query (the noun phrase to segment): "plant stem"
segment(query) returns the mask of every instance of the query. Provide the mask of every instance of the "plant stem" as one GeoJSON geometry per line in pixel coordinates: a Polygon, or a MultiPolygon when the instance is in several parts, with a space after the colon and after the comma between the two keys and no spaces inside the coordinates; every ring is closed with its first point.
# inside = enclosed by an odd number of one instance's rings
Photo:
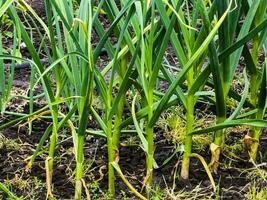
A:
{"type": "MultiPolygon", "coordinates": [[[[146,135],[148,144],[147,161],[147,173],[146,186],[147,194],[149,195],[151,188],[153,177],[153,168],[154,150],[154,134],[153,127],[147,126],[146,127],[146,135]]],[[[153,90],[149,90],[148,93],[148,107],[147,105],[148,111],[148,122],[150,121],[153,116],[153,90]]]]}
{"type": "MultiPolygon", "coordinates": [[[[245,144],[249,152],[249,154],[251,158],[254,162],[256,162],[258,146],[259,146],[259,140],[261,133],[261,129],[256,127],[251,127],[251,130],[250,130],[248,135],[250,139],[250,142],[245,144]]],[[[252,105],[256,108],[257,108],[258,101],[257,103],[258,97],[258,91],[259,89],[257,68],[251,73],[250,86],[251,84],[250,97],[250,101],[252,105]]],[[[252,57],[253,61],[255,65],[256,66],[258,62],[258,43],[259,45],[258,39],[260,38],[256,37],[253,42],[252,57]]],[[[259,110],[257,113],[251,116],[254,119],[259,119],[259,110]]]]}
{"type": "MultiPolygon", "coordinates": [[[[114,127],[113,138],[114,154],[115,156],[118,152],[119,142],[121,131],[121,130],[120,126],[122,122],[123,114],[124,105],[125,97],[121,97],[119,102],[115,118],[114,127]]],[[[125,57],[122,57],[121,62],[119,76],[119,81],[120,85],[122,84],[124,75],[125,75],[127,64],[127,56],[123,56],[125,57]]]]}
{"type": "MultiPolygon", "coordinates": [[[[108,178],[109,189],[109,193],[110,197],[114,197],[115,195],[115,172],[114,168],[112,164],[114,161],[118,160],[119,155],[119,142],[121,131],[121,130],[120,126],[122,122],[124,103],[124,97],[122,96],[118,104],[116,115],[115,114],[114,130],[112,130],[112,119],[108,119],[108,123],[107,125],[108,131],[107,135],[108,151],[108,157],[109,163],[108,168],[109,176],[108,174],[109,180],[108,178]]],[[[126,56],[124,56],[121,61],[121,63],[119,71],[119,81],[121,85],[123,81],[123,77],[125,73],[127,64],[127,60],[126,56]]],[[[107,104],[108,110],[107,119],[109,116],[109,114],[111,110],[111,99],[110,99],[112,95],[110,94],[108,98],[107,104]]]]}
{"type": "Polygon", "coordinates": [[[83,153],[84,143],[84,135],[78,135],[77,152],[76,165],[76,177],[75,194],[75,200],[80,200],[82,196],[82,186],[83,170],[84,152],[83,153]]]}
{"type": "MultiPolygon", "coordinates": [[[[251,84],[250,99],[251,103],[258,109],[258,111],[255,115],[251,115],[253,119],[263,119],[264,107],[266,103],[265,101],[264,103],[264,98],[266,98],[266,85],[265,86],[264,84],[259,87],[260,86],[259,81],[260,73],[258,73],[258,71],[257,67],[258,63],[259,49],[261,48],[260,43],[260,36],[258,35],[257,34],[253,40],[253,47],[251,53],[252,59],[254,63],[254,65],[249,68],[253,67],[252,68],[251,73],[250,86],[251,84]],[[259,90],[260,89],[260,94],[259,92],[258,94],[259,90]]],[[[248,135],[248,137],[250,141],[249,142],[245,144],[249,151],[250,156],[253,161],[256,162],[260,136],[261,134],[261,128],[253,127],[251,127],[251,129],[248,135]]],[[[258,26],[264,19],[265,13],[266,13],[267,3],[266,1],[261,1],[254,19],[254,26],[258,26]]],[[[266,84],[266,78],[261,79],[261,84],[265,81],[265,84],[266,84]]],[[[265,76],[264,73],[264,69],[263,72],[263,76],[265,76]]]]}
{"type": "MultiPolygon", "coordinates": [[[[246,146],[247,148],[250,156],[253,161],[256,162],[257,152],[258,147],[258,143],[260,136],[261,129],[256,127],[251,127],[251,128],[248,134],[250,142],[248,143],[247,141],[246,146]]],[[[257,107],[258,91],[257,77],[258,77],[257,73],[251,73],[250,85],[251,85],[250,97],[250,101],[255,107],[255,108],[257,107]]],[[[254,50],[255,52],[255,46],[254,46],[253,50],[254,63],[255,61],[255,55],[254,50]]],[[[251,116],[252,118],[253,119],[254,119],[259,115],[255,114],[251,116]]]]}
{"type": "Polygon", "coordinates": [[[181,178],[188,181],[189,175],[190,158],[192,146],[192,135],[189,134],[193,131],[194,123],[194,97],[195,96],[191,95],[187,97],[187,104],[186,123],[186,133],[184,141],[185,149],[183,157],[181,173],[181,178]]]}
{"type": "MultiPolygon", "coordinates": [[[[194,106],[195,104],[194,95],[188,95],[186,101],[186,131],[184,140],[185,150],[183,156],[182,166],[181,171],[181,178],[185,180],[188,180],[189,176],[190,158],[192,146],[192,135],[190,135],[194,128],[194,106]]],[[[194,70],[192,69],[190,69],[188,73],[187,79],[188,85],[188,91],[189,91],[193,84],[194,80],[194,70]]]]}
{"type": "MultiPolygon", "coordinates": [[[[210,167],[212,172],[217,173],[218,168],[219,164],[220,155],[222,146],[224,142],[224,130],[219,130],[215,132],[214,138],[214,142],[210,145],[211,153],[212,153],[210,167]]],[[[223,117],[217,116],[217,124],[221,123],[225,121],[226,117],[223,117]]]]}
{"type": "Polygon", "coordinates": [[[109,130],[107,131],[111,133],[109,133],[107,139],[108,141],[108,158],[109,162],[108,167],[108,180],[109,190],[109,194],[111,198],[115,196],[115,172],[114,168],[112,164],[115,160],[116,161],[119,156],[119,141],[121,132],[120,125],[122,121],[122,117],[123,111],[124,102],[123,98],[122,98],[119,103],[117,113],[115,119],[114,126],[114,130],[112,135],[112,121],[109,123],[108,128],[109,130]]]}
{"type": "MultiPolygon", "coordinates": [[[[259,144],[259,142],[261,134],[261,128],[257,127],[252,127],[248,137],[250,141],[247,146],[247,143],[246,146],[248,148],[249,152],[249,154],[251,158],[255,163],[257,159],[257,155],[259,144]]],[[[258,119],[262,119],[263,115],[262,117],[263,110],[259,108],[259,109],[254,118],[258,119]]],[[[245,141],[246,143],[246,140],[245,141]]]]}
{"type": "Polygon", "coordinates": [[[55,150],[57,142],[57,135],[58,137],[57,131],[58,117],[58,113],[56,112],[57,106],[52,106],[53,108],[52,113],[53,121],[52,134],[50,138],[49,155],[48,166],[49,170],[49,174],[48,174],[50,182],[50,186],[52,185],[53,169],[54,162],[54,158],[55,150]]]}
{"type": "Polygon", "coordinates": [[[112,128],[112,119],[110,119],[107,124],[107,136],[108,154],[108,192],[111,198],[113,198],[115,195],[115,174],[114,169],[112,165],[113,161],[114,161],[113,148],[112,128]]]}
{"type": "Polygon", "coordinates": [[[259,128],[252,128],[253,133],[252,140],[249,150],[249,152],[251,159],[255,162],[256,162],[258,149],[259,145],[259,141],[261,133],[261,129],[259,128]]]}

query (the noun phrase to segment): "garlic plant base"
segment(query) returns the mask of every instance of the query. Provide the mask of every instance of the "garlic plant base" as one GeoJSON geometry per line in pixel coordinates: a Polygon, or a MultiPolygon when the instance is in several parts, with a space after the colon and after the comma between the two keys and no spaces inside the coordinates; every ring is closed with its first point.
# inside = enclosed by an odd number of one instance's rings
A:
{"type": "Polygon", "coordinates": [[[75,200],[80,200],[82,195],[82,181],[80,180],[76,180],[75,185],[76,183],[75,188],[75,200]]]}
{"type": "Polygon", "coordinates": [[[151,184],[150,179],[152,176],[153,170],[147,170],[147,173],[145,178],[144,178],[141,190],[141,193],[146,186],[147,190],[150,190],[151,184]]]}
{"type": "Polygon", "coordinates": [[[25,168],[25,172],[28,173],[30,173],[32,168],[32,162],[30,162],[32,161],[28,162],[25,168]]]}
{"type": "Polygon", "coordinates": [[[210,148],[212,156],[211,157],[210,167],[211,171],[212,172],[216,174],[217,174],[219,164],[219,160],[220,156],[221,148],[220,146],[213,143],[211,143],[210,148]]]}
{"type": "Polygon", "coordinates": [[[49,160],[50,162],[52,158],[50,157],[48,157],[45,161],[45,166],[46,176],[46,180],[47,194],[47,198],[53,198],[52,187],[52,173],[49,166],[49,160]]]}
{"type": "Polygon", "coordinates": [[[247,149],[251,159],[252,159],[252,161],[256,162],[258,148],[259,146],[259,142],[255,139],[250,136],[251,135],[246,135],[244,139],[244,144],[246,149],[247,149]]]}
{"type": "Polygon", "coordinates": [[[184,180],[188,180],[189,178],[189,165],[190,161],[188,158],[187,160],[183,160],[182,164],[181,173],[181,179],[184,180]]]}
{"type": "Polygon", "coordinates": [[[253,143],[253,138],[249,135],[245,135],[244,141],[244,145],[246,150],[250,151],[251,148],[253,143]]]}

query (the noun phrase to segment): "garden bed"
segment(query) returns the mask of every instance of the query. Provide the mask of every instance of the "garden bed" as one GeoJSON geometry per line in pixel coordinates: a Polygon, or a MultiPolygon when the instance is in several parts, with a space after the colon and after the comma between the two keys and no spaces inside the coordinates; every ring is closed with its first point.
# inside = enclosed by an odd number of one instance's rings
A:
{"type": "MultiPolygon", "coordinates": [[[[85,62],[88,55],[77,51],[87,42],[93,56],[105,36],[95,25],[91,31],[91,42],[86,41],[87,32],[82,32],[87,24],[83,24],[81,19],[71,21],[72,28],[65,26],[61,14],[53,2],[48,5],[54,8],[54,18],[46,15],[44,1],[28,1],[40,18],[29,23],[24,21],[27,33],[32,34],[32,43],[39,53],[38,58],[32,57],[34,51],[29,48],[29,41],[22,44],[21,54],[22,58],[31,59],[36,63],[41,62],[35,66],[42,73],[42,82],[35,85],[33,96],[43,95],[32,102],[29,98],[29,88],[31,84],[33,65],[16,63],[10,97],[0,121],[0,180],[11,193],[18,197],[42,200],[47,198],[66,199],[79,199],[79,190],[77,184],[77,174],[79,143],[82,115],[79,109],[90,109],[86,118],[84,141],[82,148],[83,156],[83,178],[78,181],[82,186],[82,197],[89,199],[138,199],[138,194],[149,199],[263,199],[267,198],[267,143],[266,112],[260,116],[251,114],[246,118],[241,116],[260,106],[256,112],[262,108],[260,103],[254,103],[251,94],[253,83],[248,83],[255,73],[248,76],[243,73],[252,61],[246,58],[249,52],[241,51],[234,73],[233,80],[229,84],[229,97],[225,98],[225,121],[239,108],[238,112],[231,120],[237,123],[239,119],[248,120],[245,125],[239,124],[225,128],[223,133],[224,141],[220,145],[219,167],[212,175],[216,188],[212,185],[212,181],[200,160],[202,159],[209,164],[214,155],[210,150],[210,145],[218,131],[210,131],[192,136],[191,155],[188,179],[183,179],[180,174],[187,146],[185,142],[192,132],[215,127],[219,123],[218,116],[222,104],[217,104],[220,99],[216,83],[214,70],[210,73],[194,95],[200,98],[193,102],[194,123],[190,129],[186,124],[191,120],[187,114],[190,110],[183,105],[183,95],[187,102],[192,81],[197,80],[193,76],[201,76],[203,71],[212,63],[211,54],[212,45],[207,46],[203,54],[193,61],[200,71],[189,70],[185,76],[183,82],[173,90],[174,102],[169,108],[162,109],[153,127],[149,126],[158,108],[156,103],[161,103],[181,71],[181,58],[177,58],[177,47],[171,42],[161,44],[161,38],[168,36],[168,28],[164,28],[164,20],[174,20],[175,13],[162,20],[157,30],[159,34],[150,40],[150,30],[143,35],[145,42],[155,42],[155,49],[149,45],[139,51],[148,53],[139,55],[138,46],[146,45],[136,39],[137,23],[125,29],[115,23],[117,18],[112,19],[111,12],[106,6],[97,11],[98,5],[92,6],[92,13],[99,12],[99,22],[108,35],[108,45],[100,49],[95,66],[96,68],[92,84],[83,80],[87,79],[91,81],[90,60],[85,62]],[[140,58],[147,65],[156,66],[162,46],[166,48],[161,63],[168,71],[157,74],[155,88],[152,93],[152,105],[157,108],[151,111],[153,115],[149,117],[148,110],[143,118],[137,114],[151,107],[149,97],[150,92],[143,78],[153,80],[153,70],[148,68],[143,77],[138,66],[140,58]],[[31,168],[28,163],[49,127],[54,125],[53,108],[58,110],[57,116],[60,123],[75,108],[74,104],[78,105],[68,125],[64,125],[56,131],[56,143],[53,159],[53,167],[48,166],[51,159],[51,145],[55,132],[46,137],[31,168]],[[251,132],[253,123],[262,128],[256,160],[252,161],[244,139],[251,132]],[[120,103],[116,108],[116,113],[108,110],[106,95],[111,99],[110,107],[117,103],[116,98],[127,75],[127,68],[123,69],[124,63],[127,67],[131,66],[132,58],[137,67],[128,77],[130,86],[123,92],[122,115],[120,118],[120,103]],[[75,74],[73,80],[67,80],[75,66],[80,69],[81,85],[86,84],[91,88],[92,102],[86,92],[78,93],[80,85],[76,82],[79,75],[75,74]],[[116,131],[117,118],[128,125],[123,127],[116,150],[110,148],[110,140],[116,140],[112,134],[116,131]],[[43,28],[30,30],[28,26],[33,26],[43,20],[56,36],[54,41],[50,38],[42,39],[40,35],[47,37],[43,28]],[[153,180],[150,186],[148,169],[149,157],[151,150],[154,158],[153,180]],[[38,113],[20,120],[5,128],[1,128],[16,119],[41,110],[48,105],[47,114],[38,113]],[[112,192],[109,175],[111,166],[115,168],[115,196],[112,192]],[[73,38],[72,29],[74,34],[79,33],[80,47],[74,50],[70,43],[73,38]],[[55,93],[60,86],[63,93],[75,92],[67,97],[48,96],[55,93]],[[133,44],[124,54],[128,34],[133,44]],[[88,106],[83,108],[84,104],[74,98],[88,98],[88,106]],[[53,41],[56,43],[58,58],[53,59],[53,41]],[[142,134],[146,136],[146,143],[154,148],[146,147],[142,134]],[[120,32],[127,30],[124,41],[120,32]],[[117,27],[109,33],[109,29],[114,23],[117,27]],[[123,175],[116,168],[114,163],[119,165],[123,175]],[[115,154],[111,163],[110,150],[115,154]],[[48,170],[52,170],[53,174],[49,179],[48,170]],[[66,59],[72,56],[78,57],[70,61],[66,59]],[[54,62],[59,62],[54,67],[50,65],[54,62]],[[63,85],[59,81],[64,75],[63,85]],[[249,85],[250,91],[244,92],[249,85]],[[128,186],[124,179],[125,177],[129,182],[128,186]],[[58,65],[61,71],[56,72],[58,65]],[[117,69],[116,64],[123,67],[117,69]],[[71,65],[70,71],[65,69],[71,65]],[[50,66],[50,71],[44,71],[50,66]],[[50,102],[55,97],[54,104],[50,102]],[[135,120],[134,112],[138,115],[135,120]],[[112,70],[106,69],[110,65],[112,70]],[[152,130],[153,136],[149,139],[152,130]],[[122,45],[117,50],[117,45],[122,45]],[[114,84],[108,85],[113,80],[114,84]],[[116,60],[116,54],[120,57],[116,60]],[[190,73],[196,73],[191,77],[190,73]],[[35,117],[34,121],[28,121],[35,117]],[[65,43],[61,44],[60,39],[65,43]],[[65,51],[66,55],[61,55],[65,51]],[[68,84],[66,89],[64,84],[68,84]]],[[[258,40],[250,35],[256,27],[252,25],[247,34],[251,39],[242,44],[257,55],[251,55],[251,59],[257,58],[258,79],[263,80],[260,85],[264,86],[264,70],[266,59],[264,48],[255,49],[258,40]]],[[[188,27],[184,30],[173,28],[178,33],[177,40],[182,40],[183,48],[190,48],[183,37],[184,31],[195,30],[196,34],[201,33],[201,26],[196,23],[196,29],[188,27]]],[[[14,42],[13,37],[4,36],[3,48],[11,50],[14,42]]],[[[260,95],[266,100],[266,90],[257,85],[257,101],[261,102],[260,95]]],[[[191,1],[189,7],[183,6],[184,17],[193,15],[191,1]]],[[[108,3],[110,7],[115,6],[123,11],[123,5],[115,0],[113,5],[108,3]]],[[[73,1],[75,10],[82,9],[79,1],[73,1]]],[[[249,8],[240,4],[245,14],[239,16],[245,18],[249,8]]],[[[5,62],[7,77],[11,64],[10,60],[5,62]]],[[[0,191],[0,198],[7,199],[9,193],[0,191]]],[[[162,10],[155,12],[157,19],[164,15],[162,10]]],[[[219,37],[217,43],[209,42],[219,46],[216,51],[223,46],[219,37]]],[[[168,12],[172,11],[170,4],[163,4],[168,12]]],[[[121,16],[126,20],[130,10],[121,16]]],[[[21,21],[25,13],[18,11],[21,21]]],[[[152,20],[147,20],[148,26],[144,28],[151,27],[152,20]]],[[[235,38],[235,42],[246,37],[245,33],[241,38],[235,38]]],[[[226,65],[216,53],[219,62],[226,65]]],[[[154,3],[158,10],[162,4],[154,3]]],[[[35,72],[35,80],[41,75],[35,72]]],[[[80,11],[81,18],[87,15],[80,11]]],[[[259,4],[267,7],[263,1],[259,4]]],[[[193,48],[184,53],[193,52],[193,48]]],[[[208,12],[210,5],[205,5],[208,12]]],[[[8,33],[12,28],[5,29],[8,33]]],[[[212,37],[208,33],[207,38],[212,37]]],[[[261,21],[267,20],[263,17],[261,21]]]]}

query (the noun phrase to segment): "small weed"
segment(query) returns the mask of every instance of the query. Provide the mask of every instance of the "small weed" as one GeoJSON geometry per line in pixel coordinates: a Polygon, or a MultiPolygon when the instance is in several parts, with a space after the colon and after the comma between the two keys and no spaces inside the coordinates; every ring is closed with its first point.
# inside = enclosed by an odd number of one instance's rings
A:
{"type": "MultiPolygon", "coordinates": [[[[164,136],[167,140],[172,142],[176,144],[183,144],[184,138],[185,137],[186,123],[185,118],[182,113],[183,113],[183,108],[181,107],[175,107],[174,109],[166,111],[166,112],[158,122],[158,126],[164,130],[164,136]]],[[[194,135],[193,138],[193,149],[199,152],[203,150],[212,142],[212,138],[211,135],[205,134],[201,135],[194,135]]],[[[204,128],[209,126],[210,124],[214,122],[214,119],[207,115],[204,117],[196,119],[195,126],[204,128]]]]}
{"type": "Polygon", "coordinates": [[[213,194],[208,190],[212,188],[203,188],[199,185],[198,185],[190,191],[185,190],[181,190],[176,192],[168,190],[164,193],[166,193],[166,197],[163,199],[178,200],[198,200],[209,200],[213,199],[213,194]]]}
{"type": "Polygon", "coordinates": [[[164,199],[164,193],[161,188],[157,185],[155,185],[152,191],[152,193],[151,200],[159,200],[164,199]]]}
{"type": "Polygon", "coordinates": [[[252,187],[251,187],[247,193],[245,195],[246,199],[249,200],[266,200],[267,198],[267,188],[259,188],[255,186],[254,186],[252,187]]]}
{"type": "Polygon", "coordinates": [[[2,134],[0,132],[0,149],[5,149],[9,151],[15,151],[19,152],[23,151],[22,145],[21,142],[16,139],[11,139],[7,138],[2,134]]]}
{"type": "Polygon", "coordinates": [[[255,168],[248,169],[246,176],[247,178],[248,179],[252,181],[260,182],[264,182],[267,183],[267,173],[266,169],[263,169],[257,166],[253,167],[255,168]]]}
{"type": "Polygon", "coordinates": [[[27,180],[23,179],[23,176],[18,174],[15,174],[15,177],[11,179],[7,179],[5,182],[6,185],[9,185],[15,188],[18,188],[20,190],[24,190],[28,188],[29,188],[30,184],[29,186],[29,180],[27,180]]]}

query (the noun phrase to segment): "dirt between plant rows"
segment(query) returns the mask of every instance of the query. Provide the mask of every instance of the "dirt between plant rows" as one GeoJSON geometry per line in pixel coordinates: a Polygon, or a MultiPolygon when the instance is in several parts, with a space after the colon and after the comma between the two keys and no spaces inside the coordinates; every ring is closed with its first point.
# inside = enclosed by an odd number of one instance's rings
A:
{"type": "MultiPolygon", "coordinates": [[[[0,181],[7,183],[15,194],[29,197],[25,199],[45,199],[46,194],[45,181],[45,165],[46,153],[37,158],[31,171],[27,173],[25,169],[27,162],[26,160],[31,156],[36,145],[39,141],[46,127],[51,123],[46,120],[39,120],[34,122],[32,135],[28,136],[27,127],[21,127],[15,126],[11,128],[4,130],[3,134],[2,143],[0,143],[0,181]]],[[[224,155],[220,158],[222,163],[217,175],[214,175],[215,181],[220,185],[220,199],[245,199],[244,194],[256,183],[246,178],[247,174],[243,172],[254,166],[247,161],[247,153],[239,152],[237,159],[230,158],[229,155],[224,155]],[[229,164],[228,167],[223,164],[229,164]]],[[[88,136],[86,139],[85,150],[85,180],[93,198],[98,199],[104,198],[107,191],[107,148],[105,139],[88,136]]],[[[74,178],[73,173],[75,169],[75,159],[73,153],[73,144],[70,138],[66,136],[70,134],[61,132],[59,139],[60,144],[57,148],[55,159],[55,165],[53,177],[53,181],[54,195],[59,199],[72,199],[74,192],[74,178]]],[[[124,174],[133,185],[140,191],[142,186],[142,182],[145,176],[145,155],[141,148],[134,146],[122,146],[120,149],[120,165],[124,174]]],[[[200,162],[192,158],[190,170],[190,182],[185,182],[175,178],[176,184],[173,191],[178,192],[182,190],[189,193],[199,185],[202,193],[208,196],[212,195],[212,189],[208,178],[200,162]]],[[[163,190],[165,188],[172,189],[174,179],[173,175],[177,165],[177,173],[179,173],[181,157],[178,153],[167,165],[154,171],[154,183],[163,190]]],[[[175,148],[173,144],[169,142],[164,138],[161,130],[156,130],[155,143],[156,143],[155,158],[156,162],[160,165],[172,154],[175,148]]],[[[124,183],[117,176],[116,181],[117,199],[122,199],[125,194],[131,199],[136,199],[128,190],[124,183]]],[[[261,141],[260,151],[259,154],[262,161],[267,161],[267,148],[266,141],[261,141]]],[[[208,147],[199,153],[208,161],[210,157],[208,147]]],[[[245,134],[232,132],[233,143],[245,134]]],[[[266,182],[258,181],[255,186],[262,188],[267,187],[266,182]]],[[[6,195],[0,192],[3,198],[6,199],[6,195]]],[[[122,143],[130,142],[122,139],[122,143]]],[[[266,137],[266,133],[264,133],[262,138],[266,137]]],[[[5,119],[0,123],[4,123],[5,119]]]]}

